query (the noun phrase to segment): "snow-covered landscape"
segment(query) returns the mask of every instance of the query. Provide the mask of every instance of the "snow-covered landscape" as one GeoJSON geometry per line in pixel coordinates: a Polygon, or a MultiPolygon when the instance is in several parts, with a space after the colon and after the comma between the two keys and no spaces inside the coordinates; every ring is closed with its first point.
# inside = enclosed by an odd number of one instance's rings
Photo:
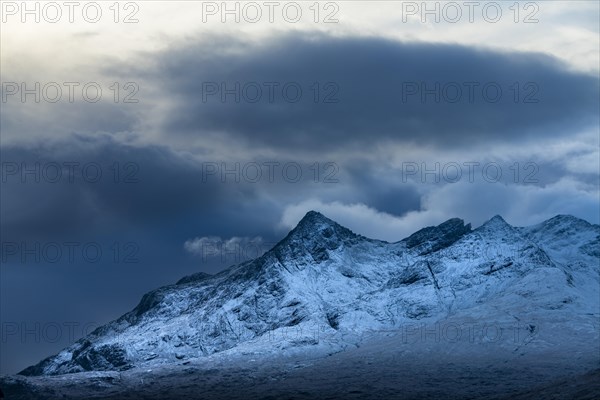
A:
{"type": "Polygon", "coordinates": [[[57,354],[23,370],[18,376],[2,376],[0,384],[9,399],[42,398],[241,398],[432,398],[600,398],[600,226],[563,214],[530,227],[513,227],[497,215],[475,229],[456,217],[436,227],[427,227],[398,242],[390,243],[360,236],[317,212],[310,211],[284,239],[259,258],[236,265],[214,275],[199,273],[147,293],[134,309],[57,354]]]}

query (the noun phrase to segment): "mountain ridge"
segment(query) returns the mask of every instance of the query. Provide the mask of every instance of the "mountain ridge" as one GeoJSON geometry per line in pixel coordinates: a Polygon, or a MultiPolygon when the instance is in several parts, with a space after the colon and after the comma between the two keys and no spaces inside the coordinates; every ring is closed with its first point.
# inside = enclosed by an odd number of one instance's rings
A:
{"type": "Polygon", "coordinates": [[[21,375],[52,375],[95,370],[124,370],[149,363],[171,363],[192,357],[209,355],[255,345],[265,335],[291,327],[310,332],[286,347],[321,346],[331,349],[356,342],[347,338],[348,333],[392,328],[406,322],[446,318],[457,313],[484,307],[494,299],[507,299],[509,309],[515,297],[550,307],[570,307],[563,300],[595,296],[594,288],[584,282],[594,270],[594,263],[600,259],[594,252],[600,236],[600,227],[572,217],[557,216],[532,227],[514,228],[497,215],[474,230],[460,219],[453,218],[435,227],[426,227],[396,243],[373,240],[357,234],[312,210],[273,248],[258,258],[231,267],[215,275],[197,273],[145,294],[135,308],[118,319],[101,327],[63,351],[21,371],[21,375]],[[555,236],[578,229],[580,241],[570,245],[570,259],[566,263],[552,245],[556,240],[555,236]],[[315,340],[312,334],[315,326],[335,339],[332,343],[315,340]],[[535,279],[543,279],[554,291],[536,286],[535,279]]]}

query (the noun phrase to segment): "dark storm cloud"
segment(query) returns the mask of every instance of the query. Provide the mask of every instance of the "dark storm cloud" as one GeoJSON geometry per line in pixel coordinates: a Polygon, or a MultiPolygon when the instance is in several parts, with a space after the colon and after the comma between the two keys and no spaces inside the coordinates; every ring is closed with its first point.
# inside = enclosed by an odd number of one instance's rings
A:
{"type": "Polygon", "coordinates": [[[337,38],[318,35],[302,38],[289,36],[259,45],[249,44],[230,38],[215,45],[185,42],[185,46],[165,52],[158,57],[156,74],[152,78],[164,83],[164,89],[175,101],[173,110],[166,118],[164,132],[201,136],[205,132],[220,132],[247,143],[281,147],[336,148],[355,143],[368,144],[383,139],[397,139],[445,145],[507,141],[565,135],[598,122],[598,81],[596,77],[570,71],[555,58],[537,53],[503,53],[451,44],[404,43],[376,38],[337,38]],[[282,92],[283,85],[292,82],[301,86],[303,94],[296,103],[289,102],[295,95],[294,87],[289,87],[287,101],[282,92]],[[239,103],[233,94],[226,95],[223,102],[221,84],[231,91],[237,81],[241,85],[239,103]],[[438,82],[439,103],[433,94],[422,96],[425,90],[434,89],[438,82]],[[314,102],[315,82],[319,83],[319,102],[314,102]],[[262,94],[255,103],[250,102],[257,98],[256,84],[262,87],[262,94]],[[322,103],[328,93],[337,103],[322,103]],[[269,86],[278,83],[270,99],[269,86]],[[497,87],[503,91],[495,103],[497,87]]]}
{"type": "MultiPolygon", "coordinates": [[[[47,144],[2,146],[2,228],[3,240],[24,240],[79,236],[113,232],[128,228],[141,230],[154,229],[169,232],[171,226],[181,237],[180,243],[187,239],[186,235],[230,233],[239,228],[245,206],[257,202],[256,185],[224,184],[217,180],[203,180],[202,163],[191,156],[173,151],[163,146],[137,146],[121,143],[106,134],[94,136],[76,135],[47,144]]],[[[280,216],[272,211],[272,223],[280,216]]]]}

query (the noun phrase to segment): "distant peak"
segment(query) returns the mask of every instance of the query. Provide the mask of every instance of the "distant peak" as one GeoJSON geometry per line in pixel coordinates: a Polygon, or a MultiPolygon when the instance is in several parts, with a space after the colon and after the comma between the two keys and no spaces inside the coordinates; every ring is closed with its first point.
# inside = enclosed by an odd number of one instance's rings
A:
{"type": "Polygon", "coordinates": [[[489,221],[491,222],[492,221],[506,223],[506,222],[501,216],[497,214],[498,215],[493,216],[489,221]]]}
{"type": "Polygon", "coordinates": [[[583,219],[578,218],[574,216],[570,215],[559,214],[537,225],[530,227],[533,229],[558,230],[556,229],[562,230],[569,229],[573,230],[588,229],[594,227],[598,227],[598,225],[594,225],[587,221],[583,219]]]}
{"type": "Polygon", "coordinates": [[[496,215],[481,225],[478,229],[478,230],[482,230],[490,229],[494,230],[501,229],[512,228],[512,226],[505,221],[503,217],[499,215],[496,215]]]}
{"type": "Polygon", "coordinates": [[[589,225],[589,222],[571,215],[565,214],[559,214],[545,221],[546,223],[551,222],[561,221],[575,223],[581,224],[582,223],[589,225]]]}

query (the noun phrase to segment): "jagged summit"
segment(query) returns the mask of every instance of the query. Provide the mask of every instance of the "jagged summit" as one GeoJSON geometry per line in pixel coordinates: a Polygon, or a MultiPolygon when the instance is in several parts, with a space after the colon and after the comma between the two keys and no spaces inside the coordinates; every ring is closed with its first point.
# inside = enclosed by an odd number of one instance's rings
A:
{"type": "Polygon", "coordinates": [[[329,257],[329,252],[347,246],[352,246],[364,240],[370,240],[355,233],[316,211],[309,211],[300,221],[294,229],[267,254],[273,256],[283,263],[287,260],[293,260],[293,263],[304,262],[318,262],[327,260],[329,257]]]}
{"type": "Polygon", "coordinates": [[[499,215],[495,215],[490,219],[483,223],[480,227],[475,230],[480,231],[504,231],[513,229],[513,227],[505,221],[503,217],[499,215]]]}
{"type": "Polygon", "coordinates": [[[282,242],[299,241],[314,242],[320,240],[330,241],[335,240],[343,241],[361,237],[365,238],[353,232],[349,229],[328,218],[319,212],[313,211],[309,211],[299,222],[296,227],[292,230],[282,242]]]}
{"type": "Polygon", "coordinates": [[[304,217],[300,220],[295,229],[310,230],[318,229],[324,226],[340,226],[336,222],[328,218],[322,214],[316,211],[312,210],[306,213],[304,217]]]}
{"type": "Polygon", "coordinates": [[[430,253],[451,245],[463,236],[471,231],[471,224],[465,225],[463,220],[458,218],[452,218],[437,226],[425,227],[402,241],[406,243],[407,248],[417,248],[421,255],[430,253]]]}
{"type": "Polygon", "coordinates": [[[495,215],[488,221],[493,222],[491,221],[498,223],[506,223],[506,222],[503,217],[498,214],[495,215]]]}
{"type": "Polygon", "coordinates": [[[483,225],[496,226],[505,226],[509,225],[506,221],[502,216],[497,214],[498,215],[495,215],[483,224],[483,225]]]}

